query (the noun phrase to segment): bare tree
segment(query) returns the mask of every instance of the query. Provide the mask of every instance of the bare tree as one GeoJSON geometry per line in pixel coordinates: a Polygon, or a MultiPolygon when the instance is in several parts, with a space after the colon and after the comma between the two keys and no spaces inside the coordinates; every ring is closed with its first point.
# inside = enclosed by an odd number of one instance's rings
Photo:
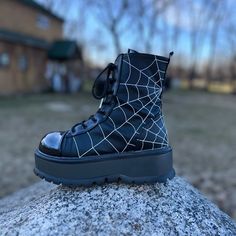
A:
{"type": "Polygon", "coordinates": [[[118,54],[121,52],[122,48],[121,38],[128,28],[127,21],[128,21],[130,6],[131,6],[128,0],[113,1],[111,0],[95,1],[97,0],[89,0],[88,3],[90,7],[90,11],[92,8],[93,13],[97,20],[106,30],[110,36],[112,40],[116,53],[118,54]]]}
{"type": "Polygon", "coordinates": [[[189,35],[190,51],[190,55],[189,55],[191,63],[189,71],[189,73],[190,89],[192,86],[192,82],[196,75],[202,65],[201,62],[202,55],[204,48],[204,46],[207,42],[208,37],[209,39],[209,28],[211,25],[211,20],[213,12],[212,8],[213,8],[215,0],[207,1],[209,0],[203,0],[200,5],[198,2],[190,1],[188,1],[188,5],[186,6],[186,10],[189,14],[188,18],[189,26],[189,35]]]}
{"type": "Polygon", "coordinates": [[[213,71],[216,59],[216,53],[218,44],[218,40],[222,25],[225,15],[225,7],[226,5],[224,1],[214,0],[212,0],[209,14],[209,18],[210,26],[208,30],[209,42],[209,58],[207,68],[206,79],[207,83],[213,79],[213,71]]]}
{"type": "Polygon", "coordinates": [[[133,13],[133,21],[135,22],[136,32],[135,37],[142,41],[143,48],[146,52],[150,52],[153,50],[157,51],[156,50],[156,46],[158,41],[160,42],[162,37],[163,39],[162,47],[166,47],[166,45],[168,41],[167,31],[168,31],[167,27],[160,27],[159,25],[161,17],[164,15],[166,10],[167,10],[168,6],[170,6],[173,1],[171,0],[165,0],[161,1],[157,0],[152,0],[148,1],[142,0],[137,0],[136,3],[136,9],[133,13]]]}
{"type": "MultiPolygon", "coordinates": [[[[229,68],[231,75],[230,74],[231,79],[235,81],[236,79],[236,17],[234,9],[231,8],[233,7],[228,6],[227,10],[224,14],[228,17],[225,17],[225,20],[222,26],[223,31],[224,30],[223,34],[224,34],[226,39],[225,42],[224,48],[226,56],[227,55],[229,55],[229,68]]],[[[235,87],[235,91],[236,93],[236,89],[235,87]]]]}
{"type": "Polygon", "coordinates": [[[226,56],[231,64],[232,77],[235,77],[235,71],[236,19],[233,6],[231,0],[203,0],[199,1],[183,0],[121,0],[117,1],[111,0],[36,0],[44,4],[55,12],[58,12],[65,17],[66,35],[79,41],[87,51],[86,55],[90,55],[95,47],[97,55],[101,53],[114,51],[117,54],[127,47],[132,47],[150,52],[159,50],[164,51],[171,50],[178,51],[175,60],[177,68],[185,68],[191,82],[202,69],[206,68],[207,82],[213,77],[213,71],[219,64],[219,60],[218,56],[220,51],[226,56]],[[77,13],[72,19],[68,13],[77,8],[77,13]],[[206,57],[207,52],[208,62],[203,63],[201,58],[206,57]]]}

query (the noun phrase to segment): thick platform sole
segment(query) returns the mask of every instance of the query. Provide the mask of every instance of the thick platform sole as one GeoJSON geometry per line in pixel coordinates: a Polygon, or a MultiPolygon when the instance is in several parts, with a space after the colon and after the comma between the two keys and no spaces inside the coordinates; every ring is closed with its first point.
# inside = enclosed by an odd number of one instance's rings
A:
{"type": "Polygon", "coordinates": [[[36,175],[50,182],[70,186],[89,186],[93,184],[101,184],[107,182],[114,182],[119,181],[127,183],[134,183],[138,184],[159,182],[164,184],[168,179],[172,179],[175,175],[175,172],[173,168],[172,153],[171,147],[166,149],[129,152],[117,154],[109,154],[98,156],[85,157],[80,159],[78,157],[72,158],[67,158],[51,156],[43,153],[38,150],[35,153],[35,167],[34,171],[36,175]]]}

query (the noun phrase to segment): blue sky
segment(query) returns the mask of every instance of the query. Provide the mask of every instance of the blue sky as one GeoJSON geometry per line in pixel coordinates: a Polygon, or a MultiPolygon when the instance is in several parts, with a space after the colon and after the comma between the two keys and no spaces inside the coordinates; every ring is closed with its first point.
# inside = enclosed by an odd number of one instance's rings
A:
{"type": "MultiPolygon", "coordinates": [[[[204,0],[195,1],[189,0],[180,0],[178,5],[174,4],[170,5],[164,15],[160,16],[159,23],[160,28],[165,27],[169,28],[168,33],[171,35],[174,29],[178,29],[180,33],[177,45],[177,39],[171,40],[169,42],[163,50],[163,39],[161,34],[157,36],[153,43],[152,53],[161,54],[167,56],[169,51],[175,51],[175,60],[178,64],[178,60],[185,60],[186,65],[190,65],[193,57],[191,53],[191,45],[190,36],[193,31],[196,31],[199,35],[199,39],[197,42],[197,47],[199,50],[195,53],[197,57],[203,64],[209,60],[210,56],[210,42],[208,37],[204,38],[204,31],[207,32],[208,28],[211,27],[211,18],[208,22],[204,23],[205,5],[204,0]]],[[[97,19],[94,12],[89,8],[85,11],[81,11],[80,4],[83,1],[73,0],[65,0],[62,2],[66,5],[71,6],[65,11],[64,7],[57,6],[54,10],[66,20],[66,22],[74,21],[78,22],[73,33],[66,34],[67,37],[73,37],[85,46],[85,53],[88,59],[94,63],[103,65],[116,57],[115,52],[111,38],[108,32],[101,25],[97,19]]],[[[127,33],[122,35],[121,40],[122,49],[126,51],[128,47],[143,51],[143,44],[142,40],[135,38],[132,25],[127,29],[127,33]]],[[[227,48],[226,35],[224,34],[222,28],[220,30],[217,42],[217,53],[220,55],[224,54],[226,59],[231,52],[229,48],[227,48]]],[[[236,6],[236,2],[233,0],[226,0],[222,2],[233,10],[236,6]]],[[[230,15],[227,13],[231,19],[224,19],[224,21],[232,20],[232,18],[235,18],[235,14],[230,15]]],[[[65,23],[65,34],[68,29],[69,24],[65,23]]],[[[114,8],[116,7],[117,1],[113,1],[114,8]]],[[[41,3],[45,3],[45,0],[37,0],[41,3]]],[[[220,14],[224,15],[224,12],[219,12],[220,14]]]]}

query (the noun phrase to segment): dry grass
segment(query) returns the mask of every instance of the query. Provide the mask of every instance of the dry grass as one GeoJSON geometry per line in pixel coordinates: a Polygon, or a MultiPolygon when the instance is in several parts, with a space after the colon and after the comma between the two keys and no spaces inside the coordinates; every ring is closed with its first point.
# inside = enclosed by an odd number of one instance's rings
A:
{"type": "Polygon", "coordinates": [[[6,98],[1,100],[0,105],[0,131],[0,147],[1,151],[0,162],[0,196],[3,196],[32,183],[39,179],[33,175],[33,163],[34,165],[33,153],[43,135],[49,131],[69,129],[72,125],[82,119],[85,119],[91,113],[96,110],[97,103],[94,99],[88,100],[88,96],[85,94],[75,96],[57,95],[42,95],[13,98],[6,98]]]}
{"type": "Polygon", "coordinates": [[[218,204],[218,206],[236,219],[236,153],[236,96],[211,94],[201,92],[193,92],[187,91],[185,92],[172,92],[165,95],[165,111],[167,124],[169,131],[170,138],[174,151],[175,164],[178,174],[184,176],[193,184],[203,192],[207,194],[209,198],[218,204]]]}
{"type": "MultiPolygon", "coordinates": [[[[174,150],[175,166],[178,174],[184,176],[202,191],[204,192],[224,210],[236,219],[236,173],[235,169],[236,165],[236,121],[236,96],[210,94],[199,92],[172,91],[164,95],[164,111],[169,132],[170,139],[174,150]]],[[[82,93],[78,95],[45,95],[29,96],[14,98],[2,98],[0,102],[0,146],[1,150],[0,165],[0,196],[6,195],[38,180],[34,175],[32,171],[34,162],[33,156],[33,152],[42,136],[49,131],[67,129],[80,120],[85,119],[91,114],[95,112],[99,102],[95,100],[86,93],[82,93]]]]}

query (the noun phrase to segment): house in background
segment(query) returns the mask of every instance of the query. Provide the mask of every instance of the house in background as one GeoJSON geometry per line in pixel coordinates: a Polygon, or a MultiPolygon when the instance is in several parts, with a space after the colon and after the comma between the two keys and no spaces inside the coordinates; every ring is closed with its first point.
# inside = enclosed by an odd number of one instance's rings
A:
{"type": "Polygon", "coordinates": [[[76,92],[80,90],[81,84],[81,80],[80,75],[82,71],[83,74],[83,62],[82,51],[75,41],[69,40],[63,39],[65,40],[58,40],[52,43],[48,51],[48,57],[49,61],[47,64],[47,68],[45,76],[50,82],[51,87],[53,91],[58,92],[76,92]]]}
{"type": "MultiPolygon", "coordinates": [[[[82,55],[81,51],[75,42],[63,39],[63,19],[57,16],[37,3],[31,0],[1,0],[0,3],[0,94],[9,94],[31,92],[40,92],[48,89],[53,83],[45,79],[45,74],[47,74],[47,69],[51,64],[51,76],[48,80],[53,80],[56,72],[61,81],[61,88],[56,89],[59,91],[64,89],[64,85],[67,80],[65,74],[61,75],[55,67],[59,68],[63,67],[67,70],[76,71],[76,67],[67,67],[71,62],[82,61],[82,55]],[[68,48],[68,44],[73,46],[68,48]],[[58,48],[58,41],[60,44],[58,48]]],[[[78,78],[78,76],[73,77],[78,78]]]]}

